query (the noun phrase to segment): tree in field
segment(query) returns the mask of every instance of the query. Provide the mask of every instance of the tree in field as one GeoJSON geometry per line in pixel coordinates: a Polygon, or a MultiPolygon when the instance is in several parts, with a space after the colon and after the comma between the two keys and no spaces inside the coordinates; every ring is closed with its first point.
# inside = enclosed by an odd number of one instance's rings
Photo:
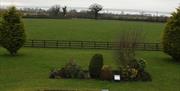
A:
{"type": "Polygon", "coordinates": [[[97,19],[98,19],[98,15],[99,11],[100,11],[104,8],[100,5],[98,4],[92,4],[92,6],[91,4],[89,8],[94,14],[94,18],[97,19]]]}
{"type": "Polygon", "coordinates": [[[59,16],[61,12],[61,10],[59,9],[61,9],[60,5],[55,5],[51,7],[48,9],[48,12],[51,17],[52,16],[59,16]]]}
{"type": "Polygon", "coordinates": [[[17,51],[24,45],[26,38],[24,26],[20,16],[20,14],[16,9],[15,7],[11,7],[6,11],[5,12],[2,17],[2,22],[0,32],[0,42],[1,46],[5,48],[9,51],[11,55],[13,55],[17,54],[17,51]]]}
{"type": "Polygon", "coordinates": [[[68,15],[70,15],[72,17],[77,17],[78,13],[77,11],[73,9],[74,10],[70,10],[68,13],[68,15]]]}
{"type": "Polygon", "coordinates": [[[165,30],[163,34],[163,41],[162,39],[163,48],[164,52],[168,54],[173,57],[174,60],[179,61],[180,61],[180,7],[178,7],[176,12],[172,13],[172,15],[168,21],[166,25],[165,30]]]}
{"type": "Polygon", "coordinates": [[[67,13],[67,7],[66,6],[62,8],[63,12],[63,16],[65,17],[67,13]]]}

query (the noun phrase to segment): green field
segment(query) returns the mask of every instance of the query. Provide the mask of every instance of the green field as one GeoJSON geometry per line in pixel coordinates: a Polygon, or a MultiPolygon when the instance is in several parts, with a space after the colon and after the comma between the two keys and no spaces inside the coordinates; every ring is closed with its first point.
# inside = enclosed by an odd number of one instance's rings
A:
{"type": "MultiPolygon", "coordinates": [[[[108,88],[112,91],[180,91],[180,86],[179,88],[180,80],[180,64],[172,61],[170,57],[165,54],[161,52],[157,52],[145,51],[137,52],[137,57],[144,58],[147,62],[147,69],[152,76],[153,82],[122,82],[118,83],[105,81],[93,80],[64,79],[50,79],[48,78],[50,70],[54,68],[60,68],[73,57],[84,69],[87,69],[90,60],[92,56],[96,53],[102,53],[105,61],[104,65],[109,65],[116,69],[115,61],[116,57],[114,55],[115,51],[111,50],[88,50],[72,49],[38,48],[22,48],[17,56],[9,56],[6,50],[0,47],[0,91],[37,91],[38,89],[47,88],[54,89],[58,88],[81,89],[95,89],[108,88]]],[[[82,40],[113,41],[117,39],[117,37],[121,31],[125,30],[127,31],[131,29],[138,30],[142,30],[146,35],[146,42],[160,42],[160,35],[165,24],[159,23],[135,22],[120,21],[92,20],[62,20],[40,19],[24,19],[25,27],[27,31],[28,39],[47,39],[70,40],[82,40]]]]}
{"type": "Polygon", "coordinates": [[[159,23],[139,22],[135,22],[123,21],[119,21],[99,20],[76,20],[78,19],[70,20],[72,19],[67,20],[63,20],[47,19],[26,19],[24,20],[25,24],[25,27],[27,31],[28,37],[28,39],[47,39],[66,40],[78,40],[103,41],[114,41],[118,40],[118,37],[122,31],[127,31],[131,30],[140,31],[144,34],[144,38],[143,38],[145,42],[160,42],[161,36],[162,31],[163,31],[164,25],[163,23],[159,23]]]}

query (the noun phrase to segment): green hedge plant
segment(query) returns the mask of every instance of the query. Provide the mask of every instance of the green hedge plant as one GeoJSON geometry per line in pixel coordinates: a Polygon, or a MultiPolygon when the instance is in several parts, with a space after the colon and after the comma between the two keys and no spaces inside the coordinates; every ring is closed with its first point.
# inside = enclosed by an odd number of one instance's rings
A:
{"type": "Polygon", "coordinates": [[[180,61],[180,7],[178,7],[176,12],[172,13],[172,15],[168,21],[166,25],[165,29],[163,33],[163,41],[162,39],[163,48],[164,52],[170,55],[171,56],[173,56],[171,57],[177,61],[180,61]]]}

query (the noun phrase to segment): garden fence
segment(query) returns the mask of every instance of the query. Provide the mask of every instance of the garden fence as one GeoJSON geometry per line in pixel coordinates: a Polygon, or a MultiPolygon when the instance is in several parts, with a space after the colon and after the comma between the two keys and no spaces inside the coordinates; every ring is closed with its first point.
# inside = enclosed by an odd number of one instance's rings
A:
{"type": "MultiPolygon", "coordinates": [[[[43,48],[66,48],[83,49],[100,49],[111,50],[115,50],[120,49],[119,45],[121,44],[118,42],[110,42],[94,41],[74,41],[58,40],[27,40],[27,41],[24,46],[25,47],[43,48]]],[[[162,49],[162,47],[160,43],[137,43],[135,44],[135,48],[136,50],[145,51],[161,51],[162,49]]]]}

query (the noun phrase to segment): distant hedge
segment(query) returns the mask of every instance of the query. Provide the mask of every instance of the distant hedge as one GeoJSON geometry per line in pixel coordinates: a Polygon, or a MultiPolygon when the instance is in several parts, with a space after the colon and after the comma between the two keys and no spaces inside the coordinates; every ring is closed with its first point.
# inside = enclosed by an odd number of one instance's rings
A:
{"type": "MultiPolygon", "coordinates": [[[[166,22],[168,19],[168,17],[162,16],[148,16],[132,15],[122,15],[106,14],[99,14],[98,19],[105,20],[117,20],[132,21],[138,21],[153,22],[166,22]]],[[[94,19],[93,15],[90,13],[77,13],[76,15],[72,15],[67,13],[68,14],[64,17],[65,16],[56,16],[40,15],[24,15],[23,18],[36,18],[40,19],[38,18],[43,19],[71,19],[75,18],[84,19],[94,19]]]]}

